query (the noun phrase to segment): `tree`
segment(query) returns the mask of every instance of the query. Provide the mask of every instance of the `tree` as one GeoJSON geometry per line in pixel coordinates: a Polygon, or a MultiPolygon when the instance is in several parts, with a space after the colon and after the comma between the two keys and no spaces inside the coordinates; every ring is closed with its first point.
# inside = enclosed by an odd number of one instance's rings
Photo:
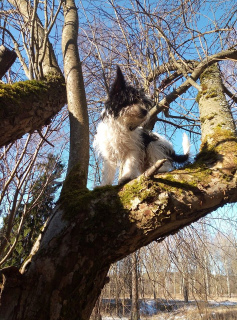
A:
{"type": "Polygon", "coordinates": [[[131,320],[138,320],[140,319],[139,306],[138,286],[138,255],[135,253],[133,253],[132,256],[132,296],[131,315],[131,320]]]}
{"type": "MultiPolygon", "coordinates": [[[[116,29],[113,35],[122,41],[116,50],[110,52],[118,57],[125,57],[127,70],[137,67],[146,83],[145,89],[154,89],[156,106],[150,110],[151,120],[148,127],[153,127],[159,113],[163,112],[168,117],[172,102],[176,101],[192,87],[198,91],[197,100],[199,108],[201,136],[201,150],[194,163],[175,171],[148,177],[144,175],[123,186],[96,188],[92,191],[86,189],[89,155],[89,122],[82,67],[78,52],[77,39],[78,20],[77,9],[73,0],[62,0],[64,19],[64,26],[62,36],[65,84],[61,75],[49,38],[49,31],[53,29],[45,17],[45,29],[37,13],[39,2],[35,1],[32,7],[27,1],[9,1],[14,7],[22,22],[29,29],[29,66],[26,70],[31,80],[6,86],[2,98],[3,112],[1,116],[4,127],[1,132],[1,145],[15,141],[25,132],[37,130],[57,112],[65,102],[65,85],[70,118],[70,144],[69,167],[59,201],[32,249],[29,258],[20,268],[10,267],[1,270],[2,280],[0,318],[5,319],[43,320],[48,319],[88,319],[104,285],[110,265],[154,240],[162,241],[165,237],[179,230],[227,203],[237,202],[237,163],[236,159],[237,141],[235,123],[235,115],[231,109],[231,104],[237,100],[227,87],[217,62],[224,60],[237,61],[237,48],[228,42],[230,38],[235,38],[233,16],[234,8],[229,8],[229,17],[228,24],[219,22],[226,28],[220,28],[214,20],[214,30],[198,31],[191,24],[196,19],[201,5],[199,1],[181,2],[176,4],[162,3],[163,7],[144,6],[137,0],[131,2],[131,7],[121,8],[113,1],[109,1],[115,10],[116,29]],[[140,52],[136,45],[139,41],[131,42],[124,28],[124,11],[128,16],[133,11],[134,25],[146,26],[140,52]],[[194,61],[181,57],[187,49],[190,53],[195,47],[196,38],[201,42],[194,61]],[[210,34],[218,34],[220,46],[215,45],[218,38],[214,36],[208,50],[204,50],[205,38],[210,34]],[[158,59],[155,34],[162,49],[162,59],[158,59]],[[142,64],[149,65],[153,61],[150,75],[143,72],[142,64]],[[165,87],[170,89],[175,80],[177,85],[169,92],[161,90],[165,87]],[[119,51],[125,41],[126,51],[122,50],[120,56],[119,51]],[[157,78],[160,74],[162,81],[159,86],[157,78]],[[6,94],[12,90],[12,96],[6,94]],[[29,121],[30,125],[23,124],[29,121]]],[[[56,13],[50,21],[54,22],[60,9],[60,5],[56,13]]],[[[92,51],[97,47],[94,41],[92,51]]],[[[137,31],[135,35],[143,35],[137,31]]],[[[93,63],[98,63],[91,58],[93,63]]]]}
{"type": "MultiPolygon", "coordinates": [[[[60,188],[61,184],[58,180],[61,176],[63,168],[63,165],[58,161],[56,157],[49,153],[46,163],[42,163],[40,166],[43,173],[33,185],[31,199],[29,203],[20,205],[16,212],[15,221],[12,231],[14,235],[18,234],[19,226],[21,222],[24,211],[28,209],[29,213],[25,218],[23,226],[20,230],[20,234],[18,235],[18,240],[16,244],[16,248],[12,255],[6,261],[2,266],[5,267],[14,265],[19,268],[25,259],[29,256],[31,249],[39,234],[41,229],[46,221],[52,213],[55,202],[54,200],[56,191],[60,188]],[[48,182],[48,176],[50,177],[48,182]]],[[[7,222],[0,231],[1,234],[4,234],[7,227],[7,222]]],[[[15,236],[9,241],[13,247],[15,240],[15,236]]],[[[4,257],[5,253],[3,252],[2,256],[4,257]]]]}

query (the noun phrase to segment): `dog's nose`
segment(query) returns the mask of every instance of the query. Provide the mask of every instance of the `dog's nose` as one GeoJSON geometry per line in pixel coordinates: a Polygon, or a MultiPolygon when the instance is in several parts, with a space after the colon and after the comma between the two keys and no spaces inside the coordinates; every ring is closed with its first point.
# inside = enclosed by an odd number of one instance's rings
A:
{"type": "Polygon", "coordinates": [[[143,116],[146,116],[148,112],[146,109],[141,109],[141,112],[143,116]]]}

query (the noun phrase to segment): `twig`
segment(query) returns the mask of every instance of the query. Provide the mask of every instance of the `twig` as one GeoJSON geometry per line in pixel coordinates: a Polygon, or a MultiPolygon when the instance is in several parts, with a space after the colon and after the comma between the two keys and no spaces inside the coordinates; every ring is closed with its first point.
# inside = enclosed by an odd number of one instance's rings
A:
{"type": "Polygon", "coordinates": [[[42,132],[39,130],[37,130],[37,131],[41,138],[51,146],[53,147],[55,146],[44,137],[46,136],[43,136],[42,132]]]}
{"type": "Polygon", "coordinates": [[[157,172],[167,160],[168,159],[162,159],[160,160],[159,160],[153,165],[143,173],[143,177],[144,175],[147,179],[148,178],[152,176],[155,176],[153,175],[157,173],[157,172]]]}

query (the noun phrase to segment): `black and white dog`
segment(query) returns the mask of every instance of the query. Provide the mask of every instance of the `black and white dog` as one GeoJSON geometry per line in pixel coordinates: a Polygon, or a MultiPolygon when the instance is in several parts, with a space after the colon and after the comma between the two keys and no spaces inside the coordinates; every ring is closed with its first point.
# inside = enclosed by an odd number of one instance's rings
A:
{"type": "Polygon", "coordinates": [[[141,125],[149,119],[148,111],[152,104],[151,100],[147,97],[142,90],[138,90],[127,84],[119,67],[117,67],[117,74],[109,93],[109,97],[105,104],[105,108],[101,115],[102,120],[98,126],[93,145],[96,151],[103,159],[102,185],[112,184],[114,180],[116,170],[120,165],[120,174],[119,185],[137,177],[154,164],[161,159],[168,159],[157,172],[166,172],[174,169],[173,162],[182,163],[186,161],[189,157],[190,145],[189,140],[186,134],[183,135],[183,147],[184,155],[177,155],[174,150],[172,144],[162,136],[156,133],[143,129],[141,125]]]}

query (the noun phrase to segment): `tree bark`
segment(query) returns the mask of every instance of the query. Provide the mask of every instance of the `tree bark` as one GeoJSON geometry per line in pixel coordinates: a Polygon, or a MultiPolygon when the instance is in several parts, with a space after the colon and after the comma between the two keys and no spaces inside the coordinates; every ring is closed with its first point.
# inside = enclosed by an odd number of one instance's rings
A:
{"type": "Polygon", "coordinates": [[[81,64],[79,56],[77,41],[78,29],[78,20],[77,9],[73,0],[65,0],[63,5],[65,22],[64,25],[62,39],[62,48],[64,59],[64,68],[67,91],[67,96],[70,124],[70,147],[68,169],[69,173],[73,167],[77,166],[78,182],[80,182],[81,188],[86,187],[87,181],[89,158],[89,124],[87,108],[87,104],[81,64]]]}
{"type": "Polygon", "coordinates": [[[49,77],[47,81],[38,81],[34,80],[30,81],[19,82],[12,85],[0,84],[1,95],[0,96],[0,147],[9,144],[22,137],[25,133],[29,133],[39,129],[45,125],[50,123],[51,119],[59,112],[66,102],[66,92],[63,77],[58,77],[49,77]]]}
{"type": "Polygon", "coordinates": [[[15,52],[16,51],[12,51],[5,47],[6,46],[1,45],[0,48],[0,79],[2,78],[15,61],[17,56],[15,52]]]}
{"type": "MultiPolygon", "coordinates": [[[[13,5],[23,18],[27,26],[35,24],[33,35],[35,44],[37,41],[37,51],[38,57],[32,50],[31,63],[35,59],[34,63],[35,77],[43,79],[39,81],[34,80],[14,83],[13,85],[4,84],[0,84],[0,147],[11,143],[20,138],[26,133],[30,133],[41,128],[45,125],[49,124],[51,120],[62,108],[67,103],[64,78],[59,67],[51,44],[48,40],[47,30],[44,29],[40,20],[36,14],[34,21],[32,19],[32,13],[33,9],[28,1],[22,0],[8,0],[13,5]]],[[[33,69],[31,73],[31,67],[28,68],[24,67],[27,77],[33,80],[33,69]]]]}
{"type": "Polygon", "coordinates": [[[139,320],[140,318],[139,306],[138,291],[138,269],[137,256],[136,252],[132,254],[132,296],[131,315],[131,320],[139,320]]]}

